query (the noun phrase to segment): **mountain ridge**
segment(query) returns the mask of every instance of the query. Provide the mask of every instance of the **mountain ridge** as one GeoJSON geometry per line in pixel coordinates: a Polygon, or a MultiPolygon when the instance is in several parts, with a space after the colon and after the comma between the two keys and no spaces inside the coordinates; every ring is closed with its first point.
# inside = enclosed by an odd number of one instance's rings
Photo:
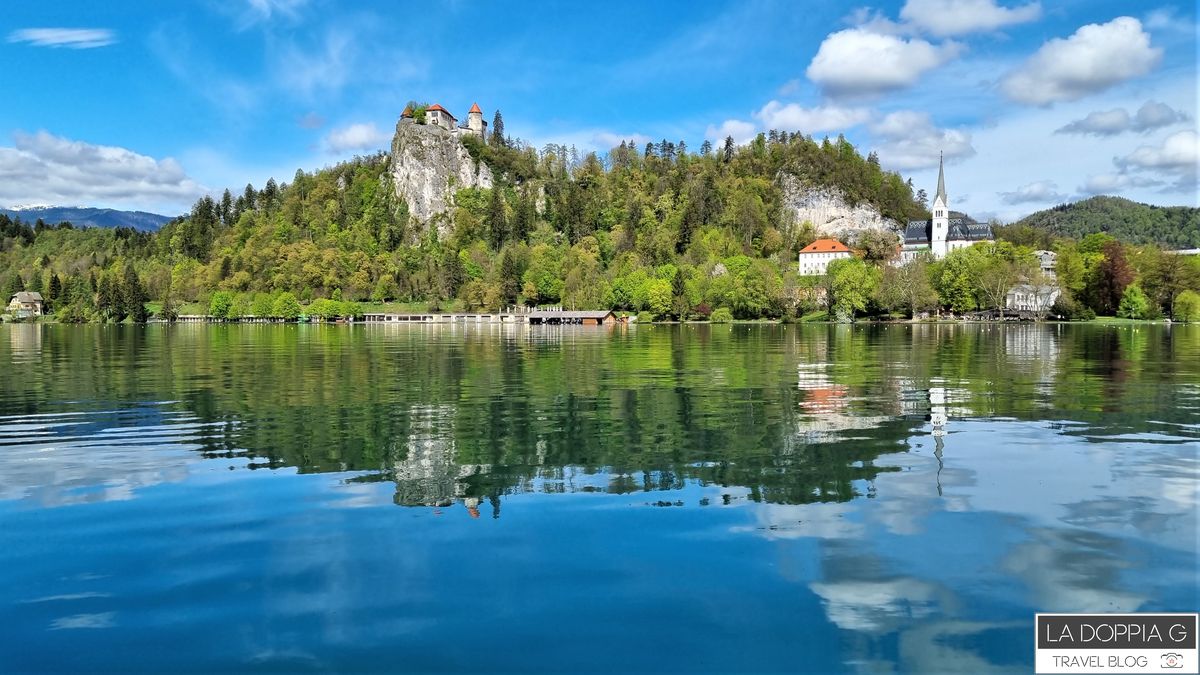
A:
{"type": "Polygon", "coordinates": [[[1012,226],[1027,226],[1047,231],[1053,235],[1081,239],[1090,234],[1105,233],[1131,244],[1156,244],[1170,248],[1181,249],[1200,248],[1200,208],[1181,206],[1158,206],[1134,201],[1123,197],[1099,195],[1078,201],[1062,204],[1030,214],[1015,222],[1012,226]]]}
{"type": "Polygon", "coordinates": [[[19,206],[0,207],[0,212],[12,218],[19,218],[23,221],[32,222],[40,218],[47,224],[56,224],[66,221],[77,227],[130,227],[140,231],[155,232],[174,218],[169,216],[138,210],[129,211],[109,208],[72,206],[19,206]]]}

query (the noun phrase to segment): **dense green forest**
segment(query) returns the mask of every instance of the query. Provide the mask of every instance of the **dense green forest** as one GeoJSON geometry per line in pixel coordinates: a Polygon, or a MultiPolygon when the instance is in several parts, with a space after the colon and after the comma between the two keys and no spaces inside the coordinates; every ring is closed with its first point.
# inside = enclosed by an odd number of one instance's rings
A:
{"type": "Polygon", "coordinates": [[[1000,242],[958,251],[942,261],[920,260],[902,267],[887,264],[897,253],[898,240],[893,233],[872,232],[851,243],[860,256],[832,264],[826,277],[799,277],[795,254],[816,237],[811,224],[794,222],[783,205],[778,176],[786,172],[809,184],[836,187],[853,203],[867,203],[898,222],[929,215],[921,199],[898,174],[882,170],[874,153],[864,156],[842,137],[832,140],[771,131],[738,148],[730,138],[717,148],[706,142],[695,154],[682,142],[623,144],[602,156],[552,144],[540,150],[504,136],[499,112],[490,139],[466,138],[466,149],[494,169],[496,188],[460,190],[447,223],[416,223],[392,188],[387,153],[363,157],[312,173],[297,171],[292,180],[200,199],[188,214],[154,233],[22,223],[0,215],[0,283],[7,292],[41,290],[60,321],[145,321],[150,310],[167,319],[182,310],[228,318],[249,315],[294,318],[304,313],[325,318],[359,314],[367,301],[422,309],[495,309],[516,304],[561,304],[569,308],[608,308],[645,313],[645,318],[728,319],[877,316],[943,310],[958,313],[1003,306],[1005,291],[1017,282],[1038,282],[1033,248],[1059,249],[1065,315],[1116,314],[1129,286],[1136,292],[1127,314],[1148,317],[1174,313],[1181,293],[1186,317],[1200,282],[1197,262],[1094,234],[1077,243],[1031,227],[1007,228],[1000,242]]]}
{"type": "Polygon", "coordinates": [[[1105,233],[1130,244],[1155,244],[1172,249],[1200,248],[1200,209],[1180,206],[1168,207],[1149,205],[1118,197],[1098,196],[1068,204],[1064,204],[1032,214],[1017,222],[1016,226],[1028,226],[1044,230],[1056,236],[1080,239],[1090,234],[1105,233]]]}

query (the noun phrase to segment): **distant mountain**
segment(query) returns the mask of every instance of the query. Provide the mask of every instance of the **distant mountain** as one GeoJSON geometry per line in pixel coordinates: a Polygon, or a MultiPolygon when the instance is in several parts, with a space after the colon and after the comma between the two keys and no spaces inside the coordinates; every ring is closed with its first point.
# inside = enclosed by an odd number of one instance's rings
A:
{"type": "Polygon", "coordinates": [[[143,231],[156,231],[165,224],[171,221],[171,217],[140,211],[130,211],[85,207],[34,206],[26,207],[0,208],[0,213],[32,223],[40,218],[48,224],[56,224],[63,221],[71,222],[75,227],[129,227],[143,231]]]}
{"type": "Polygon", "coordinates": [[[1136,244],[1156,244],[1173,249],[1200,248],[1200,209],[1180,206],[1164,207],[1145,204],[1118,197],[1097,196],[1088,199],[1055,207],[1034,213],[1019,221],[1015,225],[1027,225],[1046,230],[1055,235],[1079,239],[1089,234],[1105,232],[1125,242],[1136,244]]]}

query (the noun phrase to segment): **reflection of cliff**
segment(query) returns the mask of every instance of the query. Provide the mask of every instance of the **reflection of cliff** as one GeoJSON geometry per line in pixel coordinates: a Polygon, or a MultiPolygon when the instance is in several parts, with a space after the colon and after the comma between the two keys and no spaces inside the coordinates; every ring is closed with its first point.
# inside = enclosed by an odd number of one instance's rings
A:
{"type": "MultiPolygon", "coordinates": [[[[425,406],[415,405],[409,408],[410,432],[405,443],[405,458],[394,463],[391,474],[396,486],[394,503],[406,506],[449,506],[457,499],[464,497],[466,491],[465,478],[490,472],[489,465],[461,465],[456,462],[453,432],[454,407],[449,405],[425,406]]],[[[475,499],[468,507],[477,506],[479,500],[475,499]]]]}

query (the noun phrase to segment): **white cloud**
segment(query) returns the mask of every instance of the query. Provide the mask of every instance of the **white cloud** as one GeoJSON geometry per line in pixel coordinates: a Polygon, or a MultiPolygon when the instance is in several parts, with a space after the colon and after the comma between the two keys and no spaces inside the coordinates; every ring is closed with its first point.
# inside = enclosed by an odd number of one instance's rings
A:
{"type": "Polygon", "coordinates": [[[1062,202],[1067,199],[1067,195],[1060,193],[1055,182],[1047,180],[1043,180],[1026,184],[1019,187],[1014,191],[998,193],[1004,203],[1014,205],[1028,203],[1039,203],[1062,202]]]}
{"type": "Polygon", "coordinates": [[[1088,176],[1084,184],[1079,187],[1078,191],[1087,195],[1108,194],[1120,193],[1130,188],[1139,187],[1157,187],[1162,185],[1161,181],[1131,175],[1123,173],[1108,173],[1088,176]]]}
{"type": "Polygon", "coordinates": [[[866,122],[872,117],[869,109],[858,107],[822,106],[806,108],[794,103],[785,104],[772,100],[754,115],[761,121],[764,128],[791,131],[798,131],[809,134],[821,132],[847,129],[866,122]]]}
{"type": "Polygon", "coordinates": [[[1146,132],[1163,127],[1190,120],[1189,116],[1182,111],[1178,111],[1165,104],[1154,101],[1148,101],[1139,108],[1134,118],[1132,128],[1136,131],[1146,132]]]}
{"type": "Polygon", "coordinates": [[[1146,101],[1132,117],[1124,108],[1091,112],[1085,118],[1074,121],[1056,130],[1055,133],[1068,133],[1102,136],[1111,136],[1130,130],[1143,133],[1191,119],[1185,112],[1178,111],[1163,103],[1155,101],[1146,101]]]}
{"type": "Polygon", "coordinates": [[[720,126],[709,125],[706,130],[705,137],[715,143],[723,142],[726,137],[732,137],[735,143],[743,144],[754,138],[757,132],[755,125],[752,123],[734,119],[724,121],[720,126]]]}
{"type": "Polygon", "coordinates": [[[900,11],[900,18],[909,23],[918,30],[940,37],[946,37],[984,31],[991,31],[1007,26],[1037,20],[1041,15],[1040,3],[1034,2],[1011,8],[999,6],[992,0],[908,0],[900,11]]]}
{"type": "Polygon", "coordinates": [[[1104,136],[1112,136],[1128,130],[1131,124],[1131,117],[1123,107],[1111,110],[1090,112],[1085,118],[1074,121],[1056,130],[1055,133],[1062,134],[1078,134],[1104,136]]]}
{"type": "Polygon", "coordinates": [[[0,147],[0,203],[39,203],[60,205],[127,206],[148,209],[185,206],[204,192],[204,188],[191,178],[173,158],[157,159],[120,147],[97,145],[68,139],[40,131],[34,134],[14,133],[14,147],[0,147]]]}
{"type": "Polygon", "coordinates": [[[116,35],[112,30],[106,29],[48,28],[26,28],[11,32],[8,37],[8,43],[28,43],[35,46],[50,47],[64,47],[74,49],[84,49],[108,46],[117,42],[116,35]]]}
{"type": "Polygon", "coordinates": [[[881,141],[877,148],[882,163],[893,169],[919,169],[937,166],[940,152],[949,160],[962,159],[973,156],[976,152],[972,144],[970,132],[958,129],[944,129],[936,127],[927,113],[912,111],[898,111],[889,114],[881,120],[871,125],[870,130],[881,141]]]}
{"type": "Polygon", "coordinates": [[[807,76],[827,94],[836,97],[870,96],[905,88],[915,84],[924,73],[948,61],[962,52],[962,46],[953,42],[935,45],[917,38],[907,39],[858,27],[833,33],[826,37],[806,71],[807,76]]]}
{"type": "Polygon", "coordinates": [[[1144,145],[1116,161],[1118,167],[1148,169],[1168,173],[1185,175],[1190,174],[1194,179],[1196,172],[1196,162],[1200,162],[1200,135],[1192,130],[1174,132],[1164,140],[1157,148],[1152,145],[1144,145]]]}
{"type": "Polygon", "coordinates": [[[1150,37],[1136,18],[1120,17],[1105,24],[1088,24],[1078,29],[1071,37],[1049,40],[1023,65],[1006,76],[1001,83],[1001,89],[1012,100],[1027,104],[1043,106],[1056,102],[1076,100],[1105,90],[1119,83],[1145,74],[1158,64],[1162,56],[1162,49],[1151,46],[1150,37]]]}
{"type": "Polygon", "coordinates": [[[377,150],[391,138],[373,123],[359,123],[331,130],[324,140],[324,146],[329,152],[338,153],[354,150],[377,150]]]}
{"type": "Polygon", "coordinates": [[[640,146],[653,141],[650,137],[643,134],[621,134],[609,131],[597,131],[592,133],[590,140],[591,142],[585,145],[603,152],[617,147],[623,142],[628,142],[632,141],[635,147],[640,146]]]}

